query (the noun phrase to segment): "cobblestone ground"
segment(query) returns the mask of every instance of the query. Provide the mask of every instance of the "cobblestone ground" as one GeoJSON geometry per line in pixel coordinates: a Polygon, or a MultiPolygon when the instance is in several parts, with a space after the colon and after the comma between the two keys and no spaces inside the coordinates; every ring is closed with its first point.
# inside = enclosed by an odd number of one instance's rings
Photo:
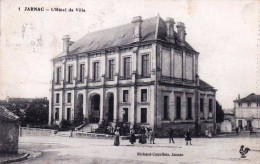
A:
{"type": "Polygon", "coordinates": [[[167,139],[156,139],[154,144],[146,144],[142,145],[137,143],[133,146],[126,140],[120,141],[120,147],[113,146],[113,140],[97,139],[69,138],[63,137],[21,137],[18,148],[36,152],[41,152],[40,156],[36,158],[32,158],[21,163],[67,163],[106,164],[114,164],[119,163],[128,164],[143,163],[141,164],[154,163],[167,163],[171,164],[176,163],[187,164],[191,163],[202,164],[213,164],[217,163],[232,164],[248,163],[253,164],[258,164],[260,163],[260,138],[254,137],[249,137],[241,138],[243,137],[225,138],[213,138],[209,139],[205,138],[194,138],[192,141],[192,145],[186,146],[183,138],[176,138],[174,144],[169,144],[167,139]],[[239,149],[242,144],[253,150],[259,150],[259,151],[251,151],[247,154],[247,158],[240,158],[239,149]]]}

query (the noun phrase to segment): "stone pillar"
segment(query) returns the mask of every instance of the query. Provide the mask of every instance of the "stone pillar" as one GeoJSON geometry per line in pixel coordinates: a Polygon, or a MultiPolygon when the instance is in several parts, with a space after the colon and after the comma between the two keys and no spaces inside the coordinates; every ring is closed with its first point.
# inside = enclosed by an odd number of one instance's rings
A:
{"type": "Polygon", "coordinates": [[[90,108],[89,102],[90,104],[88,94],[88,89],[85,89],[85,94],[83,94],[84,98],[83,96],[83,111],[84,121],[83,119],[84,122],[88,121],[89,115],[89,106],[90,108]]]}
{"type": "Polygon", "coordinates": [[[136,93],[136,89],[135,86],[131,86],[130,89],[130,93],[131,101],[130,99],[131,104],[130,109],[131,112],[130,113],[131,117],[130,115],[130,121],[131,125],[135,125],[134,124],[136,121],[136,95],[135,97],[136,93]]]}
{"type": "Polygon", "coordinates": [[[150,126],[153,130],[155,127],[155,116],[156,118],[155,111],[155,100],[154,102],[155,98],[155,86],[153,85],[151,85],[149,86],[150,90],[150,118],[151,116],[150,122],[150,126]]]}
{"type": "Polygon", "coordinates": [[[102,122],[104,118],[104,105],[105,97],[104,88],[101,88],[100,95],[100,118],[99,123],[103,123],[102,122]]]}
{"type": "Polygon", "coordinates": [[[186,53],[187,52],[183,51],[183,69],[182,67],[183,73],[183,77],[181,78],[186,79],[186,53]]]}
{"type": "MultiPolygon", "coordinates": [[[[114,109],[113,113],[114,111],[113,116],[113,122],[116,122],[118,119],[118,109],[119,111],[118,106],[118,95],[119,97],[118,93],[118,89],[119,88],[115,87],[114,98],[114,109]]],[[[117,75],[115,75],[115,80],[117,77],[117,75]]]]}
{"type": "Polygon", "coordinates": [[[49,114],[48,125],[51,126],[53,122],[53,109],[54,99],[54,95],[53,91],[54,92],[55,76],[55,62],[56,61],[52,60],[52,69],[51,67],[52,71],[51,84],[50,92],[48,93],[50,93],[49,108],[49,114]]]}
{"type": "Polygon", "coordinates": [[[186,93],[182,93],[181,100],[181,119],[184,120],[186,119],[186,114],[185,116],[186,112],[186,93]]]}

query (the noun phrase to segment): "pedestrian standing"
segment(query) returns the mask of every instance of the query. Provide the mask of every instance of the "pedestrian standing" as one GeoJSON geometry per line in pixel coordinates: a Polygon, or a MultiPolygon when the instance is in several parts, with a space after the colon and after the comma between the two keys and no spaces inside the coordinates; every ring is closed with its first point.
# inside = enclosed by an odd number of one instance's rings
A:
{"type": "Polygon", "coordinates": [[[147,139],[146,133],[146,129],[147,128],[143,127],[142,136],[142,142],[143,144],[147,143],[146,137],[147,139]]]}
{"type": "Polygon", "coordinates": [[[173,137],[174,133],[172,128],[171,127],[168,133],[169,137],[169,143],[172,143],[170,142],[175,143],[173,139],[173,137]]]}
{"type": "Polygon", "coordinates": [[[209,135],[209,131],[207,127],[205,131],[205,135],[208,139],[209,135]]]}
{"type": "Polygon", "coordinates": [[[237,126],[235,130],[236,130],[236,135],[239,135],[239,128],[237,126]]]}
{"type": "Polygon", "coordinates": [[[156,144],[154,142],[155,138],[155,134],[153,130],[151,129],[150,128],[149,135],[150,145],[151,143],[156,144]]]}
{"type": "Polygon", "coordinates": [[[251,126],[249,127],[250,133],[251,136],[253,133],[253,127],[251,126]]]}
{"type": "Polygon", "coordinates": [[[119,136],[120,136],[119,133],[119,129],[117,129],[115,133],[114,140],[114,146],[119,146],[120,145],[119,136]]]}
{"type": "Polygon", "coordinates": [[[190,145],[192,145],[191,142],[192,138],[191,140],[191,134],[189,128],[185,134],[185,137],[186,145],[188,145],[188,141],[190,141],[190,145]]]}
{"type": "Polygon", "coordinates": [[[136,142],[135,131],[133,128],[130,130],[130,143],[133,144],[136,142]]]}

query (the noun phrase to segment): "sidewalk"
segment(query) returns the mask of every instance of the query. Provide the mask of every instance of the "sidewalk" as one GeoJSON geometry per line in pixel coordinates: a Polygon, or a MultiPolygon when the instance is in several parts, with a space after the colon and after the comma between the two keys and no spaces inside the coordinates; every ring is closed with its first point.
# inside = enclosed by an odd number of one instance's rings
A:
{"type": "Polygon", "coordinates": [[[19,153],[17,154],[1,154],[0,157],[0,162],[1,164],[10,163],[16,162],[24,160],[26,160],[30,154],[28,153],[19,153]]]}

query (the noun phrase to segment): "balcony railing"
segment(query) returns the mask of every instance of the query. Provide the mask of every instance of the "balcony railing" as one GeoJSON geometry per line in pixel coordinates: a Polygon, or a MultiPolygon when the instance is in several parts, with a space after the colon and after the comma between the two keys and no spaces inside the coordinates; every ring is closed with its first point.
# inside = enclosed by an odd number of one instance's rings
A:
{"type": "Polygon", "coordinates": [[[176,83],[180,83],[185,82],[186,84],[190,84],[194,83],[194,80],[190,80],[181,78],[177,78],[168,76],[161,76],[161,81],[165,82],[169,82],[174,81],[176,83]]]}

